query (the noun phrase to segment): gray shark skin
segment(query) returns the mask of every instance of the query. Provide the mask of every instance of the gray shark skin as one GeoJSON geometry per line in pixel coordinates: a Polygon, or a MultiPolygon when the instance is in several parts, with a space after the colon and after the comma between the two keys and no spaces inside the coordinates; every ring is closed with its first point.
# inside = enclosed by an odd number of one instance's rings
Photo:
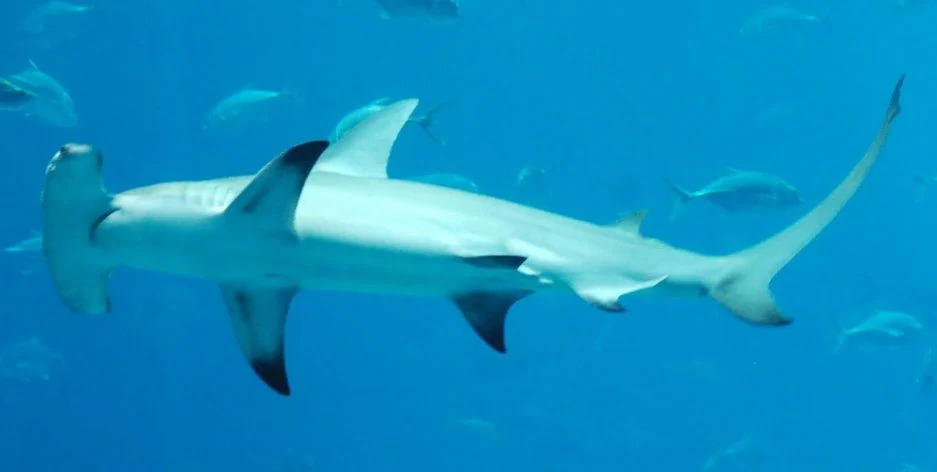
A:
{"type": "Polygon", "coordinates": [[[482,195],[434,185],[386,178],[387,161],[394,141],[416,107],[417,99],[392,103],[361,122],[336,143],[316,141],[293,147],[268,163],[256,175],[195,182],[168,182],[109,195],[103,186],[101,153],[87,145],[67,144],[54,155],[48,167],[42,195],[43,250],[56,292],[72,312],[101,315],[112,311],[106,284],[112,268],[123,266],[212,280],[219,284],[241,350],[259,377],[280,395],[290,394],[282,346],[289,303],[300,289],[441,296],[452,299],[476,333],[493,349],[505,353],[504,321],[512,305],[535,292],[571,292],[604,311],[623,311],[619,298],[635,293],[712,297],[745,322],[782,327],[792,322],[775,305],[769,286],[772,277],[829,224],[861,184],[881,151],[899,107],[899,80],[880,131],[861,161],[827,198],[793,225],[754,247],[730,255],[710,256],[679,249],[639,234],[643,211],[608,225],[597,225],[482,195]]]}

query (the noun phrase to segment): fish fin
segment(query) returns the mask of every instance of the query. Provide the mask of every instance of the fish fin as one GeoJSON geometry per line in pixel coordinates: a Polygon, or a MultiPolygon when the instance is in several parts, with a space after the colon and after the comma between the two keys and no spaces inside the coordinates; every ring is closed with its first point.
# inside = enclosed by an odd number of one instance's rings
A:
{"type": "Polygon", "coordinates": [[[784,267],[834,219],[863,183],[885,144],[893,122],[900,112],[900,94],[904,79],[903,74],[895,86],[883,121],[874,140],[864,155],[851,171],[829,195],[813,209],[790,226],[768,239],[750,248],[723,258],[718,265],[722,273],[707,287],[709,294],[739,318],[752,324],[782,326],[790,324],[792,320],[784,315],[778,308],[773,298],[769,285],[776,274],[784,267]]]}
{"type": "Polygon", "coordinates": [[[236,339],[243,354],[257,375],[271,388],[281,395],[290,396],[290,388],[284,359],[284,335],[286,319],[291,302],[297,291],[292,288],[249,288],[223,285],[221,288],[224,301],[230,316],[236,339]]]}
{"type": "Polygon", "coordinates": [[[649,210],[643,209],[625,215],[619,218],[607,226],[613,229],[631,234],[640,235],[641,233],[640,229],[649,210]]]}
{"type": "Polygon", "coordinates": [[[286,87],[279,91],[280,96],[288,98],[301,105],[305,105],[306,101],[305,97],[297,92],[290,88],[286,87]]]}
{"type": "Polygon", "coordinates": [[[619,303],[619,299],[626,295],[632,294],[655,287],[666,280],[667,276],[642,281],[630,280],[622,280],[613,282],[593,283],[580,283],[572,285],[573,291],[581,298],[595,307],[601,310],[611,312],[624,312],[625,308],[619,303]]]}
{"type": "Polygon", "coordinates": [[[480,268],[505,269],[518,269],[527,260],[527,256],[505,255],[490,255],[484,256],[466,257],[462,259],[467,263],[480,268]]]}
{"type": "Polygon", "coordinates": [[[422,115],[413,117],[409,120],[420,126],[428,137],[440,146],[446,146],[446,141],[437,135],[433,127],[435,115],[444,104],[438,104],[422,115]]]}
{"type": "Polygon", "coordinates": [[[676,195],[669,221],[674,222],[682,213],[684,205],[693,199],[694,195],[673,182],[665,179],[665,181],[671,189],[676,195]]]}
{"type": "Polygon", "coordinates": [[[505,353],[506,349],[504,337],[505,323],[508,311],[518,301],[534,292],[523,290],[515,290],[513,291],[494,292],[482,291],[470,292],[453,296],[452,299],[474,331],[492,348],[499,353],[505,353]]]}
{"type": "Polygon", "coordinates": [[[35,70],[41,72],[41,70],[32,59],[29,59],[28,62],[30,67],[35,70]]]}
{"type": "Polygon", "coordinates": [[[388,161],[394,143],[403,127],[418,104],[418,99],[409,99],[396,102],[375,112],[350,129],[336,142],[331,145],[321,157],[313,170],[352,176],[378,178],[387,178],[388,161]]]}
{"type": "Polygon", "coordinates": [[[293,221],[297,205],[309,173],[329,145],[327,141],[312,141],[291,148],[272,160],[262,168],[225,210],[225,215],[255,214],[292,230],[293,221]]]}

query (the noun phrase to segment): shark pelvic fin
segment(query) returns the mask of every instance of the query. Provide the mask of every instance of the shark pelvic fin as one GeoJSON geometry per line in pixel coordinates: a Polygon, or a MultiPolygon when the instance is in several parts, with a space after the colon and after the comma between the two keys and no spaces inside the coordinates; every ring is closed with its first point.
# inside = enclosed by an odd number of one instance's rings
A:
{"type": "Polygon", "coordinates": [[[504,333],[507,314],[511,307],[518,301],[532,293],[531,291],[521,290],[499,292],[471,292],[454,296],[452,298],[474,331],[492,348],[500,353],[506,352],[504,333]]]}
{"type": "Polygon", "coordinates": [[[598,284],[574,284],[572,288],[579,297],[601,310],[611,312],[622,312],[626,311],[625,307],[619,304],[619,299],[624,296],[652,288],[663,282],[667,277],[663,276],[658,278],[642,281],[629,280],[625,281],[610,282],[598,284]]]}
{"type": "Polygon", "coordinates": [[[291,228],[297,205],[309,173],[328,146],[328,141],[313,141],[292,147],[265,165],[233,201],[225,211],[226,215],[253,214],[291,228]]]}
{"type": "Polygon", "coordinates": [[[396,139],[418,104],[417,99],[408,99],[393,103],[374,113],[350,129],[336,142],[332,144],[319,160],[315,167],[316,172],[330,172],[343,175],[386,179],[389,156],[396,139]]]}
{"type": "Polygon", "coordinates": [[[235,335],[242,352],[258,376],[271,388],[280,394],[286,396],[290,395],[290,390],[284,358],[284,335],[286,319],[291,301],[296,293],[296,289],[272,288],[247,288],[231,286],[222,286],[222,295],[231,320],[235,335]]]}
{"type": "Polygon", "coordinates": [[[829,195],[808,213],[794,223],[772,237],[748,249],[725,257],[722,262],[728,270],[707,288],[711,297],[718,301],[739,318],[752,324],[781,326],[789,324],[793,321],[781,313],[772,296],[769,285],[776,274],[784,267],[834,219],[863,183],[885,144],[893,122],[900,112],[900,96],[904,78],[903,74],[895,86],[883,121],[874,140],[864,155],[851,171],[829,195]]]}

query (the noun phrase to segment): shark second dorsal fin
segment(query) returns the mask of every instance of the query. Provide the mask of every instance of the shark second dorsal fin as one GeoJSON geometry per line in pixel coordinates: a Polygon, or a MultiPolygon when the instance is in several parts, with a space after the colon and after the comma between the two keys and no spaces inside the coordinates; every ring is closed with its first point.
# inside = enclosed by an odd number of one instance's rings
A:
{"type": "Polygon", "coordinates": [[[291,228],[298,201],[309,173],[329,145],[327,141],[312,141],[292,148],[277,157],[264,166],[232,202],[225,211],[225,215],[237,215],[252,214],[271,221],[286,228],[291,228]]]}
{"type": "Polygon", "coordinates": [[[607,226],[616,230],[632,234],[639,235],[641,234],[640,230],[648,212],[645,208],[622,216],[608,225],[607,226]]]}
{"type": "Polygon", "coordinates": [[[336,142],[329,147],[319,160],[314,170],[318,172],[327,172],[358,177],[387,178],[387,170],[390,153],[399,134],[418,104],[417,99],[408,99],[393,103],[374,113],[350,129],[336,142]]]}

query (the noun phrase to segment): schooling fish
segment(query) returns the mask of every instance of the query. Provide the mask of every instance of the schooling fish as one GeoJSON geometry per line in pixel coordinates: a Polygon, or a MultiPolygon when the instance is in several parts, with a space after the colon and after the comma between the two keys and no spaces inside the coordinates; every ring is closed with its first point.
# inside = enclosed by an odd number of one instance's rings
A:
{"type": "Polygon", "coordinates": [[[30,101],[37,97],[35,94],[14,84],[5,78],[0,78],[0,109],[13,110],[17,110],[30,101]]]}
{"type": "Polygon", "coordinates": [[[772,30],[776,30],[785,27],[793,27],[814,25],[823,23],[824,19],[817,15],[809,13],[793,7],[787,4],[781,4],[761,9],[748,18],[740,28],[739,33],[743,35],[749,35],[763,33],[772,30]]]}
{"type": "Polygon", "coordinates": [[[292,92],[288,90],[272,91],[252,88],[248,86],[220,101],[207,114],[203,128],[208,129],[214,129],[221,128],[234,129],[262,118],[264,105],[285,97],[298,97],[292,92]]]}
{"type": "Polygon", "coordinates": [[[382,8],[382,17],[386,19],[405,17],[419,17],[439,19],[454,19],[460,17],[460,9],[458,0],[375,0],[382,8]]]}
{"type": "MultiPolygon", "coordinates": [[[[329,141],[333,143],[337,142],[350,130],[356,126],[361,122],[375,113],[387,107],[389,103],[389,98],[380,98],[376,100],[350,112],[341,119],[330,136],[329,141]]],[[[407,122],[418,124],[429,137],[438,144],[445,145],[445,141],[437,136],[433,130],[434,118],[435,114],[442,105],[437,105],[424,114],[410,117],[407,122]]]]}
{"type": "Polygon", "coordinates": [[[65,88],[55,79],[39,69],[35,63],[30,61],[27,68],[15,74],[6,77],[6,80],[16,87],[25,91],[34,97],[18,109],[29,117],[34,117],[50,125],[62,127],[73,127],[78,125],[78,116],[74,102],[65,88]]]}
{"type": "Polygon", "coordinates": [[[838,337],[834,352],[839,352],[850,341],[861,342],[870,346],[895,347],[904,345],[916,339],[922,334],[924,327],[914,316],[900,311],[880,310],[854,327],[843,330],[838,337]]]}
{"type": "Polygon", "coordinates": [[[667,182],[677,196],[671,216],[671,221],[677,218],[681,212],[684,204],[694,199],[704,199],[732,213],[767,208],[785,208],[800,205],[803,201],[796,188],[786,181],[774,175],[730,168],[728,175],[721,177],[698,190],[693,192],[688,191],[670,181],[667,182]]]}
{"type": "Polygon", "coordinates": [[[783,326],[792,322],[776,305],[769,285],[776,274],[829,225],[863,183],[884,145],[899,108],[902,78],[896,86],[883,121],[871,146],[843,181],[809,213],[769,239],[734,254],[712,256],[681,249],[641,234],[635,218],[613,225],[598,225],[483,195],[387,177],[388,161],[394,142],[419,103],[414,98],[393,103],[362,121],[337,142],[314,141],[294,146],[269,162],[257,174],[202,181],[166,182],[110,195],[103,186],[103,155],[88,145],[70,144],[60,147],[47,168],[41,200],[43,251],[54,288],[65,305],[74,312],[95,315],[112,311],[107,282],[113,269],[122,266],[216,281],[243,354],[259,378],[280,395],[291,394],[283,348],[286,320],[293,297],[302,290],[421,295],[450,298],[477,335],[496,352],[505,352],[505,320],[511,306],[536,292],[572,293],[600,310],[622,312],[621,297],[642,293],[713,298],[739,318],[754,325],[783,326]]]}

